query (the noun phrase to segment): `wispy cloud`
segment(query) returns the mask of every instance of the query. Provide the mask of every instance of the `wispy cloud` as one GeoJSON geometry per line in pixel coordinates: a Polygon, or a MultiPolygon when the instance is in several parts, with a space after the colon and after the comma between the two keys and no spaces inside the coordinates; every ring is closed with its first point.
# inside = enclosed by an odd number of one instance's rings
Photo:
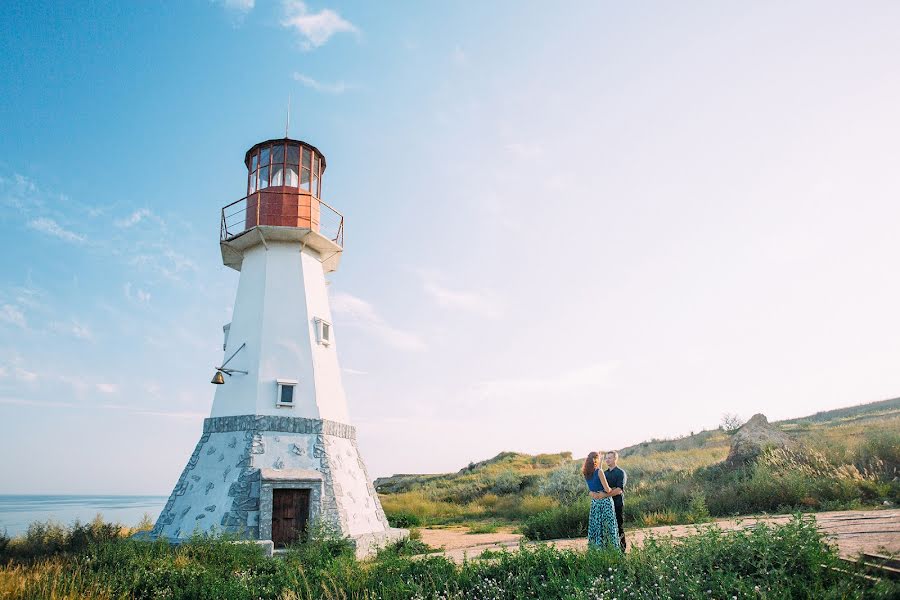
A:
{"type": "Polygon", "coordinates": [[[255,0],[210,0],[214,4],[220,5],[231,18],[234,26],[242,24],[244,19],[253,9],[255,5],[255,0]]]}
{"type": "Polygon", "coordinates": [[[27,222],[29,228],[66,241],[76,243],[80,243],[85,241],[85,237],[68,230],[59,225],[55,220],[45,217],[35,218],[27,222]]]}
{"type": "Polygon", "coordinates": [[[67,323],[59,322],[51,322],[48,326],[49,329],[56,332],[72,336],[76,338],[88,341],[94,341],[94,335],[91,329],[87,326],[73,319],[73,320],[67,323]]]}
{"type": "Polygon", "coordinates": [[[427,274],[423,274],[423,282],[424,290],[440,307],[471,313],[490,318],[496,318],[502,315],[502,304],[493,292],[479,290],[451,289],[440,284],[427,274]]]}
{"type": "Polygon", "coordinates": [[[97,390],[103,393],[108,394],[114,394],[118,392],[119,387],[117,384],[109,383],[97,383],[96,386],[97,390]]]}
{"type": "Polygon", "coordinates": [[[123,287],[125,297],[130,301],[145,305],[149,304],[151,297],[151,293],[139,288],[133,288],[131,282],[126,282],[123,287]]]}
{"type": "Polygon", "coordinates": [[[27,325],[26,319],[24,314],[18,307],[8,304],[4,304],[0,309],[0,322],[8,323],[19,327],[25,329],[27,325]]]}
{"type": "Polygon", "coordinates": [[[298,72],[293,72],[293,79],[299,82],[306,87],[318,92],[322,93],[338,95],[355,88],[356,86],[340,81],[333,83],[329,83],[321,82],[298,72]]]}
{"type": "Polygon", "coordinates": [[[281,22],[282,26],[296,31],[301,37],[301,46],[307,50],[321,46],[327,42],[332,36],[338,33],[358,33],[359,31],[356,26],[344,19],[337,13],[329,9],[323,9],[317,13],[310,12],[305,2],[298,0],[284,0],[283,4],[284,12],[284,17],[281,22]]]}
{"type": "Polygon", "coordinates": [[[367,375],[370,374],[366,371],[358,370],[350,368],[343,368],[342,371],[347,374],[352,375],[367,375]]]}
{"type": "Polygon", "coordinates": [[[12,207],[19,211],[27,214],[31,209],[43,207],[43,203],[37,195],[37,186],[28,178],[22,175],[16,173],[9,177],[0,176],[0,200],[4,205],[12,207]]]}
{"type": "Polygon", "coordinates": [[[399,329],[388,324],[376,311],[372,305],[364,300],[350,294],[338,292],[331,295],[331,306],[335,313],[343,316],[347,324],[358,326],[374,335],[390,346],[403,350],[420,351],[426,349],[426,344],[417,334],[399,329]]]}
{"type": "Polygon", "coordinates": [[[158,254],[139,254],[132,257],[129,262],[132,266],[149,268],[158,272],[168,279],[177,280],[181,280],[181,276],[186,273],[199,271],[197,264],[192,260],[168,247],[164,247],[158,254]]]}
{"type": "Polygon", "coordinates": [[[165,226],[165,222],[151,211],[145,208],[141,208],[132,212],[128,217],[121,219],[115,221],[115,225],[120,228],[129,228],[140,223],[141,221],[150,220],[157,222],[160,226],[165,226]]]}

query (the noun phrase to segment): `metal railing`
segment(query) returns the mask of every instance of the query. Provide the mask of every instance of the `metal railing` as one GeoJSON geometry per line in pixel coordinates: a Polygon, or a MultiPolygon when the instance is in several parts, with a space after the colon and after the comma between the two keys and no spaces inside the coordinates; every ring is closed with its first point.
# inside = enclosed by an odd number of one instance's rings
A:
{"type": "Polygon", "coordinates": [[[310,229],[319,233],[342,247],[344,243],[344,219],[342,214],[324,202],[312,196],[291,191],[263,189],[222,207],[221,214],[220,241],[229,241],[258,225],[284,226],[310,229]]]}

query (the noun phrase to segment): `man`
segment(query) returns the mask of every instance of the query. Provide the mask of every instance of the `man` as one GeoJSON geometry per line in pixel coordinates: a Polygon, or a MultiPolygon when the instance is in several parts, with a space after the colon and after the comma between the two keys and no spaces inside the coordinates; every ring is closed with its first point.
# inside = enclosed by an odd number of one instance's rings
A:
{"type": "Polygon", "coordinates": [[[618,452],[613,450],[606,453],[605,460],[608,468],[604,472],[609,486],[612,488],[619,488],[623,492],[613,496],[612,495],[618,530],[621,551],[624,552],[626,548],[626,544],[623,523],[623,498],[625,486],[627,482],[627,475],[625,471],[617,466],[618,452]]]}

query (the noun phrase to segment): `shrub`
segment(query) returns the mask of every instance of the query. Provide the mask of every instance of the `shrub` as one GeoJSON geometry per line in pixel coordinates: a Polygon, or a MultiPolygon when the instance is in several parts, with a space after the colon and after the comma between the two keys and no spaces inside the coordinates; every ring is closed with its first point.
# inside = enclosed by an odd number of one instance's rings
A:
{"type": "Polygon", "coordinates": [[[671,510],[659,510],[641,514],[638,522],[644,527],[652,527],[675,524],[679,522],[679,518],[678,514],[671,510]]]}
{"type": "Polygon", "coordinates": [[[501,495],[512,494],[517,493],[521,490],[523,479],[519,474],[512,470],[505,470],[497,476],[491,489],[494,494],[501,495]]]}
{"type": "Polygon", "coordinates": [[[590,506],[589,500],[583,499],[582,501],[562,505],[558,507],[535,515],[527,519],[523,527],[523,534],[527,539],[536,540],[545,540],[565,538],[583,537],[587,535],[587,529],[590,506]]]}
{"type": "Polygon", "coordinates": [[[587,490],[584,478],[577,466],[569,464],[555,469],[538,487],[539,494],[553,498],[563,505],[570,504],[583,497],[587,494],[587,490]]]}
{"type": "Polygon", "coordinates": [[[412,513],[403,511],[404,512],[388,513],[386,515],[389,522],[392,527],[404,528],[417,527],[422,525],[422,521],[419,516],[412,513]]]}
{"type": "Polygon", "coordinates": [[[433,549],[419,539],[413,539],[410,537],[401,539],[386,546],[378,551],[376,555],[378,560],[383,560],[388,557],[411,556],[423,554],[433,551],[433,549]]]}
{"type": "Polygon", "coordinates": [[[692,493],[689,506],[688,519],[693,523],[702,523],[708,521],[710,518],[710,514],[706,502],[706,497],[704,493],[701,489],[697,489],[692,493]]]}
{"type": "Polygon", "coordinates": [[[83,524],[77,520],[69,527],[54,521],[34,522],[29,525],[24,535],[13,538],[6,537],[6,543],[0,542],[0,560],[12,558],[23,560],[34,560],[59,554],[83,551],[94,545],[122,538],[122,525],[115,523],[105,523],[99,514],[91,523],[83,524]]]}

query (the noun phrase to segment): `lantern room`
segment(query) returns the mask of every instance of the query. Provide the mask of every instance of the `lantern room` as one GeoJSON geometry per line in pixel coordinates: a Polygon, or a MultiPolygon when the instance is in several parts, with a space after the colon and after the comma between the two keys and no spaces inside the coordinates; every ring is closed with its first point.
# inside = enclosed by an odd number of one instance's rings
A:
{"type": "MultiPolygon", "coordinates": [[[[343,216],[322,200],[322,180],[326,165],[325,157],[315,146],[299,140],[283,138],[268,140],[254,145],[246,152],[244,161],[247,171],[246,196],[222,208],[221,238],[224,259],[228,253],[227,265],[240,269],[239,259],[236,254],[245,249],[255,239],[297,240],[323,253],[323,257],[340,252],[343,245],[343,216]],[[245,234],[255,229],[259,235],[248,238],[245,234]]],[[[336,269],[336,259],[328,261],[326,270],[336,269]]]]}

